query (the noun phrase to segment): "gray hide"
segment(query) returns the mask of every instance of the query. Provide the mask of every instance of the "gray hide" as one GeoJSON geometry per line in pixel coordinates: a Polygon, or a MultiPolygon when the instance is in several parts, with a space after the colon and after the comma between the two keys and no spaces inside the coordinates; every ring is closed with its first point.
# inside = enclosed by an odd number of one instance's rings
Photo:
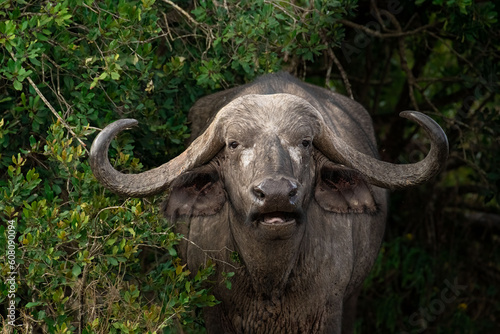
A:
{"type": "Polygon", "coordinates": [[[209,259],[217,264],[217,271],[213,293],[221,303],[204,311],[208,333],[352,333],[355,304],[362,283],[377,256],[384,232],[387,210],[387,188],[401,188],[421,183],[436,175],[446,160],[448,149],[446,137],[438,125],[425,115],[415,112],[406,112],[402,115],[419,123],[431,138],[431,150],[422,162],[402,166],[379,162],[371,119],[366,110],[353,100],[321,88],[303,83],[287,74],[266,75],[252,83],[204,97],[193,106],[190,112],[194,140],[183,154],[162,166],[138,175],[124,175],[112,169],[107,159],[107,148],[113,136],[121,130],[134,124],[134,120],[123,120],[109,126],[96,138],[91,151],[91,164],[95,175],[105,186],[118,193],[130,196],[145,196],[171,189],[163,207],[165,215],[176,223],[177,231],[183,233],[187,240],[180,245],[180,255],[193,273],[209,259]],[[235,272],[230,291],[223,282],[222,272],[235,272]],[[235,262],[230,255],[236,251],[241,261],[235,262]]]}

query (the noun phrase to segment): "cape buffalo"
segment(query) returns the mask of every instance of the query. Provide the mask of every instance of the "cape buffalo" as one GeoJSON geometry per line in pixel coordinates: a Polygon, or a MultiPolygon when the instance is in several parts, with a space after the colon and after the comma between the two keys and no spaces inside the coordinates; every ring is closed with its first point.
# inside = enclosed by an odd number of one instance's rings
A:
{"type": "Polygon", "coordinates": [[[90,155],[93,172],[102,185],[119,194],[135,197],[148,196],[169,190],[163,212],[177,223],[178,229],[187,239],[180,247],[180,254],[193,271],[210,259],[217,262],[218,281],[212,291],[221,303],[204,311],[208,333],[352,333],[356,300],[362,283],[377,256],[383,235],[387,212],[387,189],[403,188],[422,183],[436,175],[444,164],[448,154],[447,138],[438,124],[422,113],[407,110],[400,115],[420,124],[431,139],[431,148],[424,160],[413,164],[397,165],[378,160],[377,147],[371,119],[366,110],[353,100],[325,89],[304,83],[284,73],[263,76],[254,82],[202,98],[191,108],[190,117],[194,141],[181,155],[157,168],[135,175],[120,173],[109,164],[107,153],[110,142],[119,132],[136,124],[135,120],[126,119],[115,122],[105,128],[94,141],[90,155]],[[223,283],[223,272],[235,271],[230,290],[223,283]],[[238,253],[238,262],[234,258],[234,252],[238,253]]]}

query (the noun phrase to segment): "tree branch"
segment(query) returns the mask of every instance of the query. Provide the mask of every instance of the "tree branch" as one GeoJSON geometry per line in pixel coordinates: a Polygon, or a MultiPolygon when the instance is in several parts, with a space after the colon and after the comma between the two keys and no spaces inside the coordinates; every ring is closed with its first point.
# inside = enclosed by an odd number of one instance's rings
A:
{"type": "MultiPolygon", "coordinates": [[[[334,62],[338,69],[340,73],[344,83],[345,88],[347,93],[351,99],[354,99],[350,83],[347,75],[343,67],[330,46],[329,45],[326,37],[322,32],[322,40],[326,47],[327,52],[330,59],[334,62]]],[[[331,66],[329,66],[329,68],[327,72],[327,80],[331,72],[331,66]]]]}
{"type": "Polygon", "coordinates": [[[199,27],[200,23],[193,19],[189,13],[188,13],[176,4],[169,0],[163,0],[163,1],[171,6],[179,12],[184,16],[191,22],[195,25],[199,27]]]}
{"type": "MultiPolygon", "coordinates": [[[[36,85],[32,79],[28,76],[26,78],[39,97],[41,98],[44,103],[49,109],[56,117],[61,123],[72,135],[82,146],[88,154],[89,152],[87,148],[86,149],[86,144],[77,136],[71,128],[66,122],[57,112],[54,108],[41,92],[36,85]]],[[[15,55],[11,52],[9,52],[13,60],[15,61],[16,59],[15,55]]]]}
{"type": "Polygon", "coordinates": [[[429,24],[425,25],[413,30],[409,31],[401,31],[393,33],[381,33],[377,31],[369,29],[368,27],[361,25],[355,23],[347,20],[342,19],[337,21],[342,24],[343,24],[352,28],[360,30],[372,36],[384,39],[385,38],[396,38],[408,36],[412,35],[417,34],[428,29],[429,28],[434,26],[434,24],[429,24]]]}

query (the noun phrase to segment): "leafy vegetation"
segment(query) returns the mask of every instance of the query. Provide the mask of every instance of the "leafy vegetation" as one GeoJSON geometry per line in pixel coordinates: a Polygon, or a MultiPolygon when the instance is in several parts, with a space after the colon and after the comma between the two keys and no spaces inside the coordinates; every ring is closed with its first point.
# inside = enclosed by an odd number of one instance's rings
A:
{"type": "MultiPolygon", "coordinates": [[[[185,114],[200,96],[250,81],[263,73],[286,70],[305,80],[349,95],[367,107],[375,122],[382,159],[400,164],[421,159],[428,143],[416,126],[397,117],[397,112],[407,109],[421,110],[433,116],[443,127],[450,140],[450,161],[439,178],[421,187],[393,193],[386,241],[360,298],[357,332],[458,333],[495,332],[500,314],[498,283],[500,277],[499,226],[500,145],[499,90],[499,7],[493,2],[418,0],[414,2],[326,1],[178,1],[162,0],[122,1],[102,0],[26,1],[0,0],[0,214],[2,221],[13,222],[16,229],[16,302],[17,332],[41,331],[51,333],[163,333],[204,331],[199,308],[217,303],[209,289],[214,263],[190,275],[174,249],[181,238],[157,212],[162,198],[124,199],[105,191],[93,177],[87,161],[90,144],[99,129],[119,118],[138,118],[141,127],[120,136],[112,145],[110,161],[124,172],[137,172],[156,166],[181,152],[189,131],[185,114]]],[[[0,300],[3,326],[7,331],[9,294],[7,255],[8,227],[0,225],[0,300]]],[[[225,286],[231,287],[229,272],[225,286]]]]}

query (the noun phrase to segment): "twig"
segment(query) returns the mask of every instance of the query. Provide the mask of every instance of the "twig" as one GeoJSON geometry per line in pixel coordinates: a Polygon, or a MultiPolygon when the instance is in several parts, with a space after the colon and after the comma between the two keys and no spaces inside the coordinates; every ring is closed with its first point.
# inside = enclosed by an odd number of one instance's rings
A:
{"type": "Polygon", "coordinates": [[[430,100],[425,93],[425,89],[420,88],[417,84],[416,86],[417,88],[425,100],[435,113],[439,114],[439,110],[437,108],[430,100]]]}
{"type": "MultiPolygon", "coordinates": [[[[173,48],[169,40],[169,37],[172,41],[173,39],[169,26],[169,23],[167,17],[168,16],[164,13],[163,12],[163,17],[165,21],[165,26],[167,30],[167,32],[163,34],[165,37],[166,44],[167,44],[170,50],[173,50],[173,48]]],[[[160,27],[160,29],[164,30],[160,27]]]]}
{"type": "MultiPolygon", "coordinates": [[[[347,93],[351,99],[354,99],[350,83],[347,75],[339,60],[336,56],[332,49],[329,47],[325,36],[323,36],[323,41],[326,47],[327,52],[330,59],[334,62],[340,73],[347,93]]],[[[327,80],[329,81],[329,77],[331,72],[331,66],[329,66],[326,79],[327,80]]]]}
{"type": "Polygon", "coordinates": [[[162,324],[157,328],[161,328],[166,327],[166,324],[167,326],[169,320],[170,320],[174,317],[178,315],[178,311],[174,311],[174,313],[162,322],[162,324]]]}
{"type": "MultiPolygon", "coordinates": [[[[325,33],[321,33],[322,42],[323,42],[326,48],[329,58],[334,62],[340,73],[347,93],[351,99],[354,99],[350,83],[347,75],[344,69],[339,60],[336,56],[332,49],[329,45],[327,37],[325,33]]],[[[329,80],[329,78],[331,71],[331,65],[330,65],[327,71],[327,75],[326,80],[330,81],[329,80]]]]}
{"type": "Polygon", "coordinates": [[[423,77],[425,78],[416,78],[416,82],[428,82],[432,83],[437,82],[459,82],[463,81],[463,79],[459,77],[452,77],[434,78],[427,78],[423,77]]]}
{"type": "Polygon", "coordinates": [[[443,38],[431,32],[427,32],[430,33],[428,34],[439,40],[456,56],[463,61],[468,64],[473,71],[480,74],[479,70],[477,70],[473,64],[468,60],[453,49],[453,47],[448,44],[443,38]]]}
{"type": "Polygon", "coordinates": [[[385,25],[381,17],[380,12],[380,11],[377,5],[376,0],[371,0],[371,4],[373,9],[374,9],[376,18],[378,22],[382,27],[384,31],[391,31],[393,30],[389,30],[385,25]]]}
{"type": "MultiPolygon", "coordinates": [[[[484,108],[484,107],[489,101],[495,97],[495,94],[486,93],[488,94],[480,104],[473,112],[479,111],[484,108]]],[[[472,109],[472,105],[471,108],[469,109],[472,109]]]]}
{"type": "MultiPolygon", "coordinates": [[[[381,79],[381,83],[382,84],[378,85],[372,107],[372,113],[375,114],[378,109],[380,99],[381,91],[382,93],[383,84],[385,84],[385,80],[388,75],[390,71],[390,67],[391,57],[387,57],[386,61],[383,68],[383,74],[381,79]]],[[[387,44],[385,47],[388,48],[387,44]]]]}
{"type": "Polygon", "coordinates": [[[417,112],[418,110],[419,112],[419,108],[417,103],[416,100],[414,92],[414,88],[416,85],[415,79],[411,70],[408,65],[405,52],[406,50],[404,41],[403,37],[398,40],[400,60],[402,69],[404,70],[407,76],[407,78],[409,89],[409,96],[413,106],[417,112]]]}
{"type": "Polygon", "coordinates": [[[155,40],[160,38],[167,37],[171,34],[168,33],[165,33],[160,35],[141,41],[130,41],[131,45],[132,43],[137,44],[144,44],[149,43],[155,40]]]}
{"type": "MultiPolygon", "coordinates": [[[[86,144],[77,136],[71,128],[66,122],[57,112],[54,108],[41,92],[31,78],[28,76],[26,78],[39,97],[41,98],[44,103],[51,111],[66,129],[72,134],[74,138],[76,138],[88,154],[89,152],[87,148],[86,149],[86,144]]],[[[16,59],[15,55],[11,52],[9,52],[13,60],[15,61],[16,59]]]]}
{"type": "MultiPolygon", "coordinates": [[[[459,155],[454,153],[450,154],[450,158],[454,158],[459,160],[465,163],[465,164],[473,169],[478,172],[478,173],[481,178],[481,182],[484,184],[488,184],[489,182],[487,177],[487,173],[473,162],[468,160],[464,151],[464,156],[462,157],[459,155]]],[[[462,145],[465,143],[461,143],[462,145]]]]}
{"type": "Polygon", "coordinates": [[[192,16],[180,7],[171,1],[169,0],[162,0],[166,3],[170,5],[184,16],[192,23],[197,27],[200,27],[205,33],[207,38],[206,39],[206,48],[204,52],[202,54],[202,59],[206,55],[212,44],[212,42],[215,38],[211,29],[205,25],[199,22],[192,18],[192,16]]]}
{"type": "Polygon", "coordinates": [[[342,66],[340,62],[331,48],[328,48],[328,52],[330,56],[336,65],[339,70],[341,75],[344,82],[345,87],[348,94],[351,99],[354,99],[350,83],[346,73],[342,66]]]}
{"type": "Polygon", "coordinates": [[[86,144],[77,136],[71,128],[66,122],[56,111],[50,103],[41,92],[33,81],[30,77],[27,77],[27,79],[37,94],[56,117],[61,123],[77,140],[83,147],[87,153],[88,154],[89,152],[87,148],[86,149],[86,144]]]}
{"type": "MultiPolygon", "coordinates": [[[[276,1],[271,1],[265,0],[264,3],[271,5],[279,9],[285,14],[291,18],[294,22],[294,26],[298,21],[296,17],[295,17],[291,14],[283,7],[279,5],[276,1]]],[[[299,8],[304,11],[309,11],[303,8],[299,8]]],[[[292,5],[294,4],[288,3],[292,5]]]]}
{"type": "MultiPolygon", "coordinates": [[[[418,111],[420,110],[416,101],[414,90],[415,87],[419,88],[415,80],[413,73],[409,67],[406,57],[406,49],[404,36],[400,36],[398,39],[398,46],[400,58],[401,66],[407,75],[407,79],[409,88],[409,96],[414,109],[418,111]]],[[[384,12],[395,26],[398,32],[401,34],[402,30],[400,23],[392,13],[385,11],[384,12]]]]}
{"type": "Polygon", "coordinates": [[[331,59],[328,66],[325,78],[325,86],[330,89],[331,89],[330,79],[331,75],[331,73],[333,65],[333,59],[331,59]]]}
{"type": "Polygon", "coordinates": [[[383,13],[387,15],[396,28],[397,33],[402,33],[403,31],[401,26],[399,22],[396,18],[391,12],[384,10],[382,10],[383,13]]]}
{"type": "Polygon", "coordinates": [[[85,302],[84,293],[87,276],[89,269],[89,265],[85,265],[84,268],[80,286],[79,286],[76,294],[77,294],[78,311],[77,315],[79,324],[78,333],[81,334],[84,326],[84,310],[83,310],[85,302]]]}
{"type": "Polygon", "coordinates": [[[52,86],[46,82],[43,74],[42,81],[42,82],[46,84],[48,88],[52,91],[57,98],[60,105],[61,109],[63,108],[61,101],[66,107],[66,111],[65,115],[67,115],[71,112],[72,108],[71,105],[69,105],[60,92],[60,88],[59,71],[65,69],[63,69],[54,61],[44,54],[42,54],[42,74],[43,72],[44,74],[44,64],[43,59],[46,59],[56,67],[57,71],[56,80],[57,78],[57,89],[53,88],[54,84],[53,81],[53,77],[52,72],[51,70],[51,75],[52,86]]]}
{"type": "MultiPolygon", "coordinates": [[[[380,80],[372,79],[366,80],[362,78],[353,76],[348,76],[349,81],[358,82],[358,83],[367,84],[374,86],[382,86],[390,84],[394,81],[390,80],[380,80]]],[[[335,75],[335,74],[331,76],[338,79],[342,77],[339,75],[335,75]]]]}
{"type": "Polygon", "coordinates": [[[183,15],[190,21],[197,26],[201,24],[200,23],[193,19],[189,13],[188,13],[176,4],[169,0],[162,0],[166,3],[170,5],[183,15]]]}
{"type": "Polygon", "coordinates": [[[191,240],[185,237],[182,237],[182,239],[191,244],[201,251],[209,258],[217,262],[227,265],[232,268],[237,270],[242,268],[242,266],[237,267],[226,261],[217,258],[209,254],[209,252],[216,253],[220,253],[225,250],[230,252],[234,252],[232,250],[226,247],[221,248],[223,249],[217,250],[209,250],[201,248],[201,247],[191,240]]]}
{"type": "Polygon", "coordinates": [[[429,24],[425,25],[413,30],[409,31],[402,31],[394,33],[381,33],[377,31],[369,29],[369,28],[355,23],[347,20],[342,19],[338,21],[338,22],[352,28],[361,30],[365,32],[370,35],[380,38],[388,38],[403,37],[416,34],[429,28],[435,25],[433,24],[429,24]]]}

